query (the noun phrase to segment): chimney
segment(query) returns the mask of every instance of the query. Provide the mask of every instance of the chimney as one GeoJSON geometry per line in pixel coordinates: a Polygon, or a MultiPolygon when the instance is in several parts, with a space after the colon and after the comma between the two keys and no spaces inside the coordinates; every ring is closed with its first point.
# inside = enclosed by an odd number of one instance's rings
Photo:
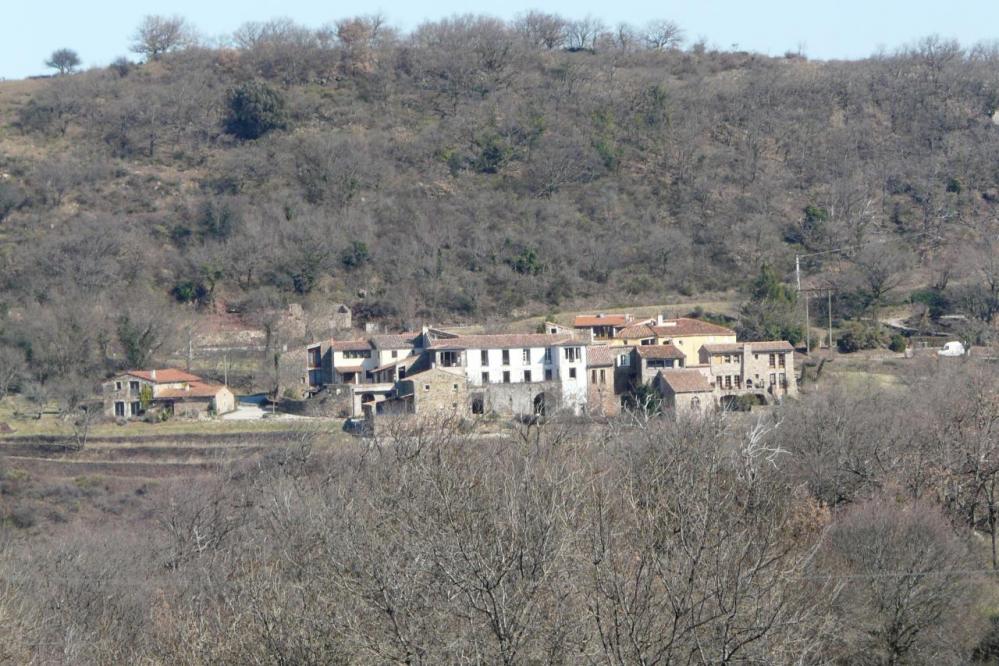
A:
{"type": "Polygon", "coordinates": [[[603,318],[606,316],[605,313],[601,312],[597,314],[597,318],[603,318]]]}
{"type": "Polygon", "coordinates": [[[664,325],[664,320],[663,316],[660,312],[657,316],[657,325],[661,326],[664,325]]]}
{"type": "Polygon", "coordinates": [[[151,378],[151,380],[155,382],[156,380],[156,370],[154,369],[152,369],[150,374],[151,378]]]}

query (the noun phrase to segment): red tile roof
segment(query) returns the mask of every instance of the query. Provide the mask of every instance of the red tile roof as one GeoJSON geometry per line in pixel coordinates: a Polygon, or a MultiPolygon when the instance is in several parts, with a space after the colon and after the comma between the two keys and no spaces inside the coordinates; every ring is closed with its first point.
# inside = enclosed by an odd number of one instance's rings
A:
{"type": "Polygon", "coordinates": [[[515,348],[526,348],[571,345],[584,345],[585,343],[567,334],[488,334],[484,335],[467,335],[446,339],[440,339],[433,342],[429,348],[433,350],[492,349],[515,348]]]}
{"type": "Polygon", "coordinates": [[[614,366],[617,357],[625,353],[630,353],[631,347],[617,346],[618,347],[600,346],[590,346],[587,352],[587,367],[601,367],[614,366]]]}
{"type": "Polygon", "coordinates": [[[631,320],[631,316],[626,314],[607,314],[601,315],[579,315],[574,318],[573,326],[577,328],[589,328],[599,326],[626,326],[631,320]]]}
{"type": "Polygon", "coordinates": [[[648,359],[685,359],[685,354],[672,344],[666,344],[664,345],[641,345],[636,348],[637,353],[640,357],[648,359]]]}
{"type": "Polygon", "coordinates": [[[145,370],[132,370],[122,373],[156,383],[199,382],[203,380],[200,377],[176,368],[163,368],[165,369],[145,370]]]}
{"type": "Polygon", "coordinates": [[[729,328],[701,320],[690,318],[680,318],[671,320],[665,320],[663,324],[644,324],[628,327],[617,333],[615,337],[621,339],[629,339],[655,337],[675,337],[719,335],[727,335],[734,336],[735,332],[729,328]]]}
{"type": "Polygon", "coordinates": [[[365,351],[370,349],[371,347],[370,343],[366,340],[330,340],[330,348],[335,351],[365,351]]]}
{"type": "Polygon", "coordinates": [[[709,381],[700,371],[691,369],[669,369],[660,371],[657,376],[662,378],[663,382],[675,393],[689,393],[710,392],[713,390],[709,381]]]}

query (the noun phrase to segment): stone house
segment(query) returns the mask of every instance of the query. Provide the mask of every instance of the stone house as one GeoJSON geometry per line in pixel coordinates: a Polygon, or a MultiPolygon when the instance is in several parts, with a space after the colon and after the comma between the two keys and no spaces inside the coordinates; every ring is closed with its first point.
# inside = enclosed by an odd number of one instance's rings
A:
{"type": "Polygon", "coordinates": [[[633,371],[635,382],[639,384],[647,384],[652,382],[660,370],[666,369],[683,368],[685,364],[685,354],[675,346],[671,344],[650,344],[648,345],[640,345],[633,348],[633,371]]]}
{"type": "MultiPolygon", "coordinates": [[[[399,376],[401,367],[408,369],[412,362],[410,357],[421,355],[428,339],[427,332],[423,331],[373,335],[366,339],[340,340],[327,340],[309,345],[306,349],[306,365],[303,379],[309,392],[314,393],[329,385],[349,385],[371,383],[394,382],[399,376]]],[[[404,377],[405,369],[400,372],[404,377]]]]}
{"type": "Polygon", "coordinates": [[[632,348],[616,346],[590,346],[587,351],[588,392],[586,412],[596,416],[613,416],[620,413],[622,396],[629,390],[632,380],[632,348]]]}
{"type": "Polygon", "coordinates": [[[365,415],[370,418],[371,416],[417,414],[421,415],[444,414],[466,417],[471,415],[471,405],[468,393],[467,379],[464,373],[457,369],[430,368],[405,377],[396,382],[392,395],[383,401],[370,403],[365,408],[365,415]]]}
{"type": "Polygon", "coordinates": [[[112,418],[134,418],[142,416],[149,412],[165,412],[172,415],[193,418],[200,418],[228,413],[235,409],[235,397],[228,387],[206,381],[196,375],[172,368],[147,370],[133,370],[114,376],[103,383],[102,390],[105,416],[112,418]]]}
{"type": "Polygon", "coordinates": [[[794,347],[786,341],[762,341],[737,343],[703,345],[700,354],[700,365],[723,405],[742,395],[755,395],[761,403],[779,401],[785,396],[796,396],[798,392],[794,368],[794,347]]]}
{"type": "Polygon", "coordinates": [[[662,397],[664,409],[673,411],[677,414],[703,413],[717,406],[717,398],[712,385],[701,371],[696,369],[665,369],[658,372],[652,384],[662,397]]]}

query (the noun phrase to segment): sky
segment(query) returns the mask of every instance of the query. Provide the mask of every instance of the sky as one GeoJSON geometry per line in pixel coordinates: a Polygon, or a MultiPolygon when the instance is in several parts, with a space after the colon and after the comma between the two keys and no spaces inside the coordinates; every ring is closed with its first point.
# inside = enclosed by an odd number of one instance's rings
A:
{"type": "Polygon", "coordinates": [[[964,45],[999,38],[999,3],[992,0],[681,0],[619,0],[612,2],[593,0],[507,0],[501,3],[471,2],[456,0],[376,0],[372,3],[342,3],[311,0],[98,0],[90,3],[77,0],[0,0],[0,78],[14,79],[47,72],[43,63],[54,49],[65,47],[77,50],[85,66],[104,66],[120,55],[128,55],[129,36],[145,14],[183,15],[207,37],[225,35],[245,22],[285,17],[314,28],[342,17],[380,12],[395,26],[407,31],[422,22],[460,13],[479,13],[508,18],[533,8],[573,18],[592,15],[611,25],[623,22],[639,24],[664,17],[680,23],[690,41],[703,37],[709,45],[724,49],[736,48],[774,55],[800,50],[812,59],[853,59],[865,57],[881,49],[890,50],[931,34],[957,39],[964,45]]]}

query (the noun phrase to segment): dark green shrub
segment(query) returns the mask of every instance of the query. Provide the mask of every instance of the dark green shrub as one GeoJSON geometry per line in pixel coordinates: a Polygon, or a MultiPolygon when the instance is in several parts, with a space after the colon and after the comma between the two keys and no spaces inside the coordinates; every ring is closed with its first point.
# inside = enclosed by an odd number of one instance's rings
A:
{"type": "Polygon", "coordinates": [[[907,340],[902,334],[894,334],[891,338],[889,345],[890,350],[897,353],[903,353],[907,347],[907,340]]]}
{"type": "Polygon", "coordinates": [[[270,131],[287,127],[287,121],[284,100],[280,93],[264,83],[251,81],[230,90],[226,100],[226,114],[224,122],[225,131],[241,139],[248,140],[257,139],[270,131]]]}

